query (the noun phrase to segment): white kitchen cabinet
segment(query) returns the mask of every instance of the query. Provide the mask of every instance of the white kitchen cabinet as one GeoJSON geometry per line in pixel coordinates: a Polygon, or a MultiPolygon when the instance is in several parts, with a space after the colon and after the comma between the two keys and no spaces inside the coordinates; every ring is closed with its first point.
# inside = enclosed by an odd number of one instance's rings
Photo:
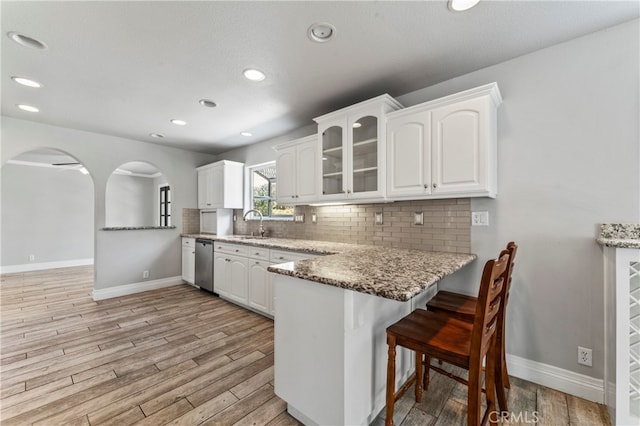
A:
{"type": "Polygon", "coordinates": [[[313,135],[273,147],[277,152],[276,165],[277,181],[277,201],[281,204],[297,205],[316,201],[318,197],[317,180],[319,173],[318,165],[317,136],[313,135]]]}
{"type": "Polygon", "coordinates": [[[195,238],[182,238],[182,279],[188,283],[193,285],[195,282],[195,238]]]}
{"type": "Polygon", "coordinates": [[[495,197],[497,193],[497,108],[502,101],[497,83],[486,85],[389,114],[387,121],[387,199],[392,200],[430,198],[469,197],[476,196],[495,197]]]}
{"type": "Polygon", "coordinates": [[[223,160],[218,162],[203,166],[197,168],[198,176],[198,208],[204,210],[223,208],[243,208],[243,190],[244,164],[241,163],[223,160]]]}
{"type": "Polygon", "coordinates": [[[248,304],[248,260],[245,256],[232,255],[228,255],[226,259],[229,259],[227,263],[229,282],[230,280],[230,288],[229,297],[235,301],[245,305],[248,304]]]}
{"type": "Polygon", "coordinates": [[[267,270],[269,262],[264,260],[248,259],[248,303],[251,308],[264,313],[271,314],[272,308],[271,310],[272,304],[271,300],[272,296],[272,286],[270,274],[267,270]]]}
{"type": "Polygon", "coordinates": [[[214,247],[214,293],[217,293],[220,297],[229,298],[231,291],[231,282],[229,276],[227,264],[228,264],[227,258],[228,254],[223,252],[217,252],[214,247]]]}
{"type": "Polygon", "coordinates": [[[318,201],[355,200],[382,200],[385,195],[386,120],[385,115],[402,107],[395,99],[386,94],[313,119],[318,125],[318,161],[320,172],[317,176],[319,192],[318,201]]]}

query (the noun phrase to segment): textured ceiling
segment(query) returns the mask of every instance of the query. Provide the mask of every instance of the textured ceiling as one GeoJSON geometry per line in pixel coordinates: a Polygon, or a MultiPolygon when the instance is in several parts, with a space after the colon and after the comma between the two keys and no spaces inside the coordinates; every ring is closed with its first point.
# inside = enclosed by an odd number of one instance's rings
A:
{"type": "Polygon", "coordinates": [[[2,1],[2,115],[212,153],[216,153],[273,137],[312,123],[311,118],[385,92],[397,96],[503,61],[639,17],[638,1],[484,1],[470,12],[450,13],[445,1],[322,2],[242,1],[226,2],[198,1],[119,2],[113,1],[57,2],[2,1]],[[313,22],[329,22],[337,28],[334,40],[321,44],[310,41],[305,34],[313,22]],[[16,30],[47,43],[48,50],[29,49],[12,42],[5,33],[16,30]],[[267,79],[257,83],[243,79],[242,69],[255,66],[266,73],[267,79]],[[45,84],[41,89],[25,88],[11,81],[10,76],[25,76],[45,84]],[[27,113],[14,107],[20,102],[40,107],[40,113],[27,113]],[[217,102],[218,108],[204,108],[197,103],[203,97],[217,102]],[[173,117],[188,121],[182,128],[168,123],[173,117]],[[164,133],[164,139],[150,138],[149,133],[164,133]],[[253,132],[253,137],[239,136],[240,131],[253,132]]]}

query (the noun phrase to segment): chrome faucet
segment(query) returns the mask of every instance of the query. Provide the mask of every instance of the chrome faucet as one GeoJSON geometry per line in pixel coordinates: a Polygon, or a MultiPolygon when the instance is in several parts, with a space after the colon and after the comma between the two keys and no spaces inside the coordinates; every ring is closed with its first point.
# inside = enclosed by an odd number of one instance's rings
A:
{"type": "Polygon", "coordinates": [[[265,229],[263,227],[263,216],[261,212],[255,209],[251,209],[244,213],[243,219],[246,223],[247,219],[246,218],[248,214],[253,212],[258,214],[260,219],[259,232],[261,237],[264,237],[265,233],[265,229]]]}

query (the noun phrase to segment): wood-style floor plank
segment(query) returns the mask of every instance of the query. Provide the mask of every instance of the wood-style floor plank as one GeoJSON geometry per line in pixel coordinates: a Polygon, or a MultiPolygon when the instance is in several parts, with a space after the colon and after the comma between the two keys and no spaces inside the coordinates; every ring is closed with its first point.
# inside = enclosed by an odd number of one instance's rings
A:
{"type": "MultiPolygon", "coordinates": [[[[92,301],[93,267],[78,267],[0,275],[0,421],[3,426],[24,425],[125,425],[152,426],[170,424],[184,426],[203,424],[291,426],[301,424],[286,412],[286,403],[274,394],[273,321],[187,285],[183,285],[100,301],[92,301]]],[[[508,396],[510,412],[540,412],[541,424],[611,424],[605,407],[514,378],[508,396]]],[[[466,420],[466,387],[433,372],[431,384],[420,403],[413,402],[413,392],[408,392],[396,404],[393,423],[404,426],[464,424],[466,420]]],[[[384,424],[384,410],[372,424],[384,424]]]]}

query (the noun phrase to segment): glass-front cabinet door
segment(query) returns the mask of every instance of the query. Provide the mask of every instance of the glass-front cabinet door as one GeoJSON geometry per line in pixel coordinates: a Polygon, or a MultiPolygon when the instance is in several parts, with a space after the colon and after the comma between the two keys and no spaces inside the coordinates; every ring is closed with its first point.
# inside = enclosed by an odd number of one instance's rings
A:
{"type": "Polygon", "coordinates": [[[327,195],[340,194],[344,192],[344,153],[345,155],[343,132],[343,127],[335,125],[324,130],[321,134],[322,156],[322,195],[327,195]]]}
{"type": "Polygon", "coordinates": [[[386,131],[385,114],[403,107],[396,101],[386,94],[313,119],[318,123],[319,147],[318,152],[322,162],[321,191],[318,201],[341,202],[352,199],[372,201],[383,200],[385,195],[385,181],[386,171],[384,171],[386,146],[385,141],[386,131]]]}
{"type": "Polygon", "coordinates": [[[379,187],[378,177],[379,175],[379,167],[378,150],[379,146],[378,133],[378,118],[374,116],[364,116],[354,121],[351,125],[352,136],[351,165],[351,185],[348,189],[355,195],[368,192],[377,192],[379,187]]]}

